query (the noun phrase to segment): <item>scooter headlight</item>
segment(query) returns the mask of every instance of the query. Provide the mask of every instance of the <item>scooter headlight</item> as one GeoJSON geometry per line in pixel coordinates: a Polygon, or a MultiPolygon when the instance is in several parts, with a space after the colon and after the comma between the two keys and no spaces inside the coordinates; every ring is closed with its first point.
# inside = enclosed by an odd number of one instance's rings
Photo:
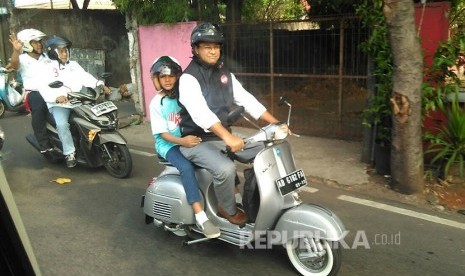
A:
{"type": "Polygon", "coordinates": [[[288,136],[289,130],[287,124],[283,123],[279,123],[281,124],[277,124],[274,132],[273,139],[274,140],[280,140],[284,139],[288,136]]]}

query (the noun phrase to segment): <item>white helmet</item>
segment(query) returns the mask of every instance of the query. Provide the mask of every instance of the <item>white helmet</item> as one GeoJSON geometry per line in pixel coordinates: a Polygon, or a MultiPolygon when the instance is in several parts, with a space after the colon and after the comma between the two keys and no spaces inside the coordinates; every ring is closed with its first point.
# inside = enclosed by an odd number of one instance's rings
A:
{"type": "Polygon", "coordinates": [[[25,29],[17,33],[17,38],[23,42],[23,51],[28,52],[33,52],[33,48],[29,41],[35,40],[33,41],[39,41],[45,37],[47,36],[42,32],[38,30],[34,29],[25,29]]]}

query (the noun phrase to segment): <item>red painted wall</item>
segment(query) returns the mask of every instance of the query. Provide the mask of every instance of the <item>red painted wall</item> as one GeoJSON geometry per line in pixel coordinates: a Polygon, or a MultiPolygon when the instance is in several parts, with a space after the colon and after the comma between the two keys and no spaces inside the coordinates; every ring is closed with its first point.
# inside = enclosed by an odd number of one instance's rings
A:
{"type": "Polygon", "coordinates": [[[422,4],[415,4],[415,22],[417,27],[420,31],[421,43],[423,50],[425,65],[427,67],[431,65],[434,54],[440,43],[447,40],[449,35],[449,18],[448,16],[450,8],[450,2],[435,2],[431,3],[427,3],[424,9],[422,4]]]}
{"type": "MultiPolygon", "coordinates": [[[[425,67],[431,66],[434,54],[440,43],[446,41],[449,37],[449,20],[450,2],[436,2],[432,3],[427,3],[424,9],[422,4],[415,4],[415,22],[420,32],[421,43],[424,57],[425,67]]],[[[440,111],[429,111],[429,117],[425,118],[423,129],[436,134],[438,128],[447,120],[440,111]]],[[[428,144],[424,143],[424,148],[426,148],[428,144]]]]}

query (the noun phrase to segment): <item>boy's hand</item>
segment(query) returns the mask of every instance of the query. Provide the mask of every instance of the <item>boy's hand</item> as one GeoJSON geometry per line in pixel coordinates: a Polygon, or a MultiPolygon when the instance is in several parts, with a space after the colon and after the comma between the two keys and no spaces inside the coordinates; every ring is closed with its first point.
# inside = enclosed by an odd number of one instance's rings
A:
{"type": "Polygon", "coordinates": [[[188,148],[191,148],[197,145],[202,141],[201,138],[193,135],[189,135],[182,138],[181,137],[182,141],[181,145],[188,148]]]}

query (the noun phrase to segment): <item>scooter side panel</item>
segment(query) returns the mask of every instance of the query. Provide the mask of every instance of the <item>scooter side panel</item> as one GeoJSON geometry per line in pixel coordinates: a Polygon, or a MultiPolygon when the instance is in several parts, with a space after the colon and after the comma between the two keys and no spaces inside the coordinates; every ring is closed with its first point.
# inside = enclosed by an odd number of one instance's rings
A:
{"type": "Polygon", "coordinates": [[[105,144],[103,143],[111,142],[119,144],[127,144],[127,142],[125,138],[118,132],[116,131],[114,131],[110,133],[100,133],[99,136],[100,140],[100,144],[105,144]]]}
{"type": "Polygon", "coordinates": [[[180,175],[164,175],[155,179],[152,185],[147,188],[145,195],[144,209],[144,213],[166,223],[183,224],[195,224],[195,219],[193,211],[187,200],[184,188],[181,183],[180,175]]]}
{"type": "MultiPolygon", "coordinates": [[[[109,142],[113,142],[119,144],[127,144],[126,140],[120,133],[116,131],[112,131],[111,133],[100,132],[99,134],[99,138],[100,144],[103,144],[109,142]]],[[[102,131],[99,127],[84,119],[77,117],[73,118],[80,132],[83,137],[87,137],[88,130],[92,129],[102,131]]]]}
{"type": "MultiPolygon", "coordinates": [[[[330,210],[320,206],[312,204],[302,204],[294,208],[287,210],[280,218],[274,230],[280,232],[282,237],[287,237],[288,239],[305,235],[310,235],[313,237],[320,238],[331,241],[337,241],[344,238],[346,229],[339,217],[330,210]]],[[[286,242],[286,239],[281,239],[281,242],[286,242]]]]}
{"type": "Polygon", "coordinates": [[[281,215],[284,209],[288,209],[300,203],[301,202],[296,202],[292,196],[292,193],[282,197],[274,181],[295,171],[296,167],[290,146],[288,142],[284,141],[282,143],[276,144],[261,151],[256,157],[254,161],[254,170],[257,178],[257,182],[260,194],[260,209],[255,222],[255,229],[259,229],[264,230],[273,228],[276,222],[281,215]]]}
{"type": "Polygon", "coordinates": [[[98,130],[100,131],[101,129],[94,124],[84,119],[77,117],[73,116],[72,120],[73,120],[81,135],[81,136],[86,137],[87,137],[88,131],[89,130],[93,129],[98,130]]]}

